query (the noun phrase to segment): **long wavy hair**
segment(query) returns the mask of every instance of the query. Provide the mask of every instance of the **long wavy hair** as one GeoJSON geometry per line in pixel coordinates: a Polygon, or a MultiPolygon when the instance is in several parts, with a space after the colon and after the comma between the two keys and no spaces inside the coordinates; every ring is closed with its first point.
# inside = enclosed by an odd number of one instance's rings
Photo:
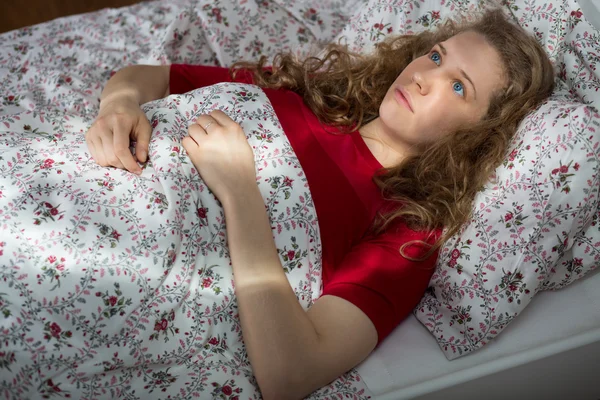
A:
{"type": "Polygon", "coordinates": [[[459,230],[470,219],[473,200],[503,160],[510,141],[522,119],[550,95],[554,87],[554,70],[549,58],[539,43],[519,26],[509,21],[499,8],[482,12],[473,22],[447,20],[434,31],[426,31],[412,35],[391,36],[376,45],[374,52],[365,55],[352,52],[341,44],[330,44],[319,58],[315,56],[300,60],[290,53],[279,53],[273,60],[272,69],[265,69],[268,58],[262,57],[258,63],[240,62],[232,65],[232,75],[240,68],[252,70],[256,85],[267,88],[287,88],[301,95],[305,103],[323,124],[339,127],[343,132],[358,129],[379,116],[379,107],[388,89],[405,67],[415,59],[428,53],[434,45],[462,32],[472,31],[482,35],[500,56],[507,85],[493,94],[487,113],[478,124],[458,130],[420,148],[395,166],[378,171],[373,178],[385,198],[399,205],[393,211],[385,213],[379,212],[371,227],[371,232],[376,234],[386,229],[393,220],[401,217],[408,227],[414,230],[445,230],[422,259],[414,259],[403,253],[408,243],[398,249],[404,257],[416,261],[426,259],[459,230]]]}

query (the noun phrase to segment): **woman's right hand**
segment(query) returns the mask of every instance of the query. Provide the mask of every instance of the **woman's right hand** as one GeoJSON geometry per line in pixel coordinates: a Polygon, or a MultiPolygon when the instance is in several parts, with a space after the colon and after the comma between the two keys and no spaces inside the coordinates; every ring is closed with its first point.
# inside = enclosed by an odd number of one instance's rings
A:
{"type": "Polygon", "coordinates": [[[128,98],[117,98],[101,104],[99,115],[85,135],[86,142],[93,159],[101,166],[110,166],[127,170],[139,175],[142,171],[136,160],[142,163],[147,162],[148,148],[152,130],[149,121],[137,102],[128,98]],[[135,159],[129,148],[131,141],[135,141],[135,159]]]}

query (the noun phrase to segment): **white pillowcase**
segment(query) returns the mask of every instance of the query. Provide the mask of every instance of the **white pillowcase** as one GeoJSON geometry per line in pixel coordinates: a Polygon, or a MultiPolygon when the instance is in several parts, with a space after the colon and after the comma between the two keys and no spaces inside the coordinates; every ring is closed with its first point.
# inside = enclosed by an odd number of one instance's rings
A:
{"type": "MultiPolygon", "coordinates": [[[[596,68],[600,32],[587,21],[575,0],[557,2],[516,0],[501,6],[504,11],[535,36],[547,51],[557,70],[557,87],[551,98],[522,122],[507,152],[507,156],[490,181],[474,200],[472,219],[443,247],[429,288],[415,312],[416,317],[434,336],[447,358],[451,360],[476,350],[495,338],[527,305],[538,291],[561,288],[586,275],[600,264],[600,212],[599,208],[600,168],[600,116],[596,107],[600,104],[600,78],[596,68]]],[[[482,7],[477,0],[430,1],[370,0],[358,11],[337,38],[355,51],[368,52],[389,33],[413,33],[433,28],[448,16],[471,15],[482,7]]]]}

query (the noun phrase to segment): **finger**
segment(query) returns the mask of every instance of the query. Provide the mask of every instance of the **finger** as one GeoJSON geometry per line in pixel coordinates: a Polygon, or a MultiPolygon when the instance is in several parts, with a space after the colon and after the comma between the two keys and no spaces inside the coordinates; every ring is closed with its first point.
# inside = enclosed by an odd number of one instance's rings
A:
{"type": "Polygon", "coordinates": [[[191,137],[199,146],[202,142],[202,141],[206,139],[206,131],[198,124],[193,124],[189,126],[188,131],[189,137],[191,137]]]}
{"type": "Polygon", "coordinates": [[[105,155],[104,156],[104,151],[101,138],[99,137],[95,137],[97,138],[92,139],[94,146],[96,154],[96,161],[99,165],[104,167],[108,166],[105,155]]]}
{"type": "Polygon", "coordinates": [[[92,139],[91,138],[86,136],[85,138],[91,158],[97,163],[98,163],[98,159],[97,159],[95,146],[92,139]]]}
{"type": "Polygon", "coordinates": [[[213,129],[210,129],[216,127],[220,125],[214,118],[209,115],[205,114],[199,116],[196,120],[196,124],[197,124],[201,127],[208,133],[213,129]]]}
{"type": "Polygon", "coordinates": [[[148,152],[150,139],[151,138],[152,130],[151,126],[147,118],[143,117],[140,117],[136,131],[134,133],[134,138],[136,142],[135,149],[136,156],[139,161],[143,163],[147,161],[148,152]]]}
{"type": "Polygon", "coordinates": [[[183,138],[181,142],[184,148],[188,153],[193,152],[196,148],[197,150],[198,144],[189,136],[187,136],[183,138]]]}
{"type": "Polygon", "coordinates": [[[125,132],[125,128],[121,125],[117,125],[114,132],[113,137],[113,149],[115,156],[119,161],[122,166],[127,170],[138,175],[142,172],[140,168],[132,154],[129,148],[129,136],[128,132],[125,132]]]}
{"type": "Polygon", "coordinates": [[[221,125],[225,127],[232,124],[237,124],[234,120],[230,118],[227,114],[220,110],[216,109],[209,113],[210,118],[211,117],[221,125]]]}
{"type": "Polygon", "coordinates": [[[114,147],[113,138],[114,134],[109,137],[106,135],[102,137],[102,143],[104,154],[106,160],[107,166],[112,166],[118,168],[124,168],[122,164],[114,152],[114,147]]]}

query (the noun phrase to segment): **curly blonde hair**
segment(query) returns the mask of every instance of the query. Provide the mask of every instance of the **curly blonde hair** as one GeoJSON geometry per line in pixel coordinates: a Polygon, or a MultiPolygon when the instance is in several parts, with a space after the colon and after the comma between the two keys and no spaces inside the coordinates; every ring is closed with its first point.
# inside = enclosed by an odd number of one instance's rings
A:
{"type": "Polygon", "coordinates": [[[336,126],[347,132],[358,129],[379,116],[379,107],[388,89],[405,67],[415,59],[428,53],[434,45],[460,33],[469,31],[479,33],[500,54],[506,86],[494,93],[487,113],[479,123],[444,136],[402,160],[398,165],[378,171],[373,178],[385,198],[398,203],[399,207],[385,214],[379,213],[370,230],[376,234],[384,230],[395,218],[402,218],[410,229],[433,231],[445,227],[445,231],[422,259],[413,259],[404,254],[404,245],[399,251],[404,257],[416,261],[428,258],[470,218],[473,200],[503,159],[510,141],[522,119],[550,95],[554,87],[554,72],[552,64],[540,44],[519,26],[509,21],[499,8],[483,12],[474,22],[446,20],[436,31],[426,31],[412,35],[390,36],[377,45],[373,53],[365,55],[349,51],[346,46],[331,44],[325,50],[323,57],[310,57],[301,61],[289,53],[278,54],[274,59],[271,70],[266,69],[267,57],[262,57],[258,63],[239,62],[232,66],[232,74],[242,67],[253,72],[256,85],[267,88],[287,88],[298,93],[323,124],[336,126]]]}

